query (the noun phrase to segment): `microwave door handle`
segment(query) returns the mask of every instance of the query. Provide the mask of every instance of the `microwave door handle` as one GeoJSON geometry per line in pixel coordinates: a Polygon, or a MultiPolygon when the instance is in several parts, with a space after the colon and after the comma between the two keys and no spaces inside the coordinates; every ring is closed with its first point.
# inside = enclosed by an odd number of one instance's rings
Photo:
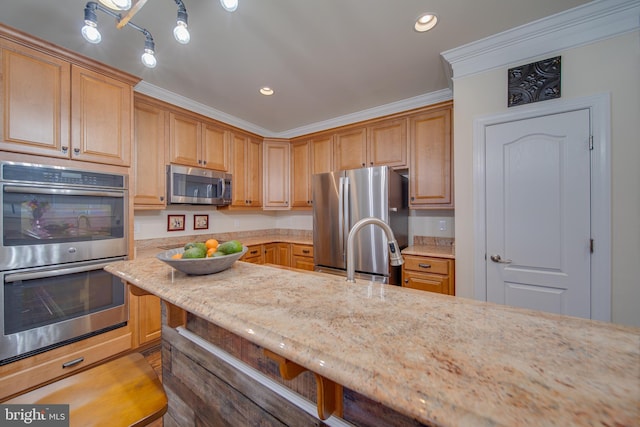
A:
{"type": "Polygon", "coordinates": [[[4,280],[5,283],[9,283],[18,281],[40,279],[50,277],[90,271],[102,269],[106,266],[114,262],[113,260],[106,262],[102,262],[83,266],[64,268],[31,272],[27,272],[6,274],[4,280]]]}
{"type": "Polygon", "coordinates": [[[123,198],[124,194],[123,192],[111,191],[95,191],[89,190],[67,189],[45,188],[26,186],[4,186],[4,193],[21,193],[28,192],[32,194],[55,195],[84,196],[104,197],[123,198]]]}

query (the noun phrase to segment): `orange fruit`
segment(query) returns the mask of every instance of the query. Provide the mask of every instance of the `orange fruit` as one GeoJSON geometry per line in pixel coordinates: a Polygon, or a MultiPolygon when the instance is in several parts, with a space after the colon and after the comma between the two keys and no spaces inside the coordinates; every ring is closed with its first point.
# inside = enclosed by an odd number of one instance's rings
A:
{"type": "Polygon", "coordinates": [[[213,255],[216,251],[217,247],[212,247],[208,249],[206,255],[208,257],[212,257],[213,255]]]}
{"type": "Polygon", "coordinates": [[[173,259],[181,259],[182,257],[182,253],[177,253],[173,255],[172,258],[173,259]]]}
{"type": "Polygon", "coordinates": [[[205,243],[207,249],[216,248],[217,248],[219,243],[218,242],[216,239],[208,239],[205,243]]]}

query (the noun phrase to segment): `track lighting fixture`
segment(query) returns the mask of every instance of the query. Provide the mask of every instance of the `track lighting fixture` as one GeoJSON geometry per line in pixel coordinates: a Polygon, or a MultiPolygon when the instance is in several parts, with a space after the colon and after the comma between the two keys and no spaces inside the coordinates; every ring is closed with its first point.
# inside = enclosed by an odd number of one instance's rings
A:
{"type": "MultiPolygon", "coordinates": [[[[101,11],[113,17],[118,23],[117,27],[129,26],[142,33],[145,37],[144,51],[141,57],[142,64],[149,68],[153,68],[158,64],[155,55],[155,44],[152,35],[148,30],[137,25],[130,21],[131,17],[136,13],[139,8],[124,17],[110,9],[119,10],[126,10],[131,8],[131,0],[99,0],[101,4],[91,1],[86,4],[84,11],[84,25],[81,31],[82,35],[88,42],[96,44],[101,42],[101,35],[97,27],[97,10],[101,11]],[[103,4],[107,5],[107,7],[101,5],[103,4]]],[[[184,44],[188,43],[190,39],[190,35],[187,26],[188,17],[186,9],[182,0],[174,0],[178,7],[176,26],[173,32],[175,38],[179,43],[184,44]]]]}
{"type": "MultiPolygon", "coordinates": [[[[153,68],[157,65],[157,61],[155,57],[155,46],[153,38],[149,31],[134,24],[131,19],[144,5],[147,0],[139,0],[132,6],[132,0],[98,0],[100,4],[94,1],[89,1],[86,5],[84,11],[84,25],[81,31],[82,35],[88,42],[96,44],[101,42],[101,35],[97,26],[97,12],[98,10],[111,16],[117,21],[116,27],[119,29],[125,26],[129,26],[142,33],[145,37],[144,52],[141,57],[141,61],[146,67],[153,68]],[[125,11],[129,10],[128,14],[124,17],[120,14],[113,11],[125,11]]],[[[190,34],[188,28],[188,15],[183,0],[174,0],[178,8],[177,13],[176,25],[173,31],[174,36],[177,41],[182,44],[187,44],[190,40],[190,34]]],[[[236,10],[238,6],[238,0],[220,0],[222,7],[227,11],[232,12],[236,10]]]]}

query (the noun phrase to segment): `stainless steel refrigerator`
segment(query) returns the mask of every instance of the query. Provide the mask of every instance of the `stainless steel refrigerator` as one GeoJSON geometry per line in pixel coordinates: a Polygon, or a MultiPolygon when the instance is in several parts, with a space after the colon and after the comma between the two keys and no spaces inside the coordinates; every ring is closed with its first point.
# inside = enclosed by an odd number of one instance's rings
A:
{"type": "MultiPolygon", "coordinates": [[[[381,166],[318,174],[314,175],[312,183],[313,209],[313,237],[315,270],[319,271],[346,275],[346,250],[348,234],[355,223],[364,218],[371,217],[379,218],[390,226],[401,249],[408,245],[408,179],[386,166],[381,166]]],[[[382,229],[373,225],[367,225],[359,231],[355,237],[354,248],[356,277],[400,285],[401,269],[390,265],[387,236],[382,229]]]]}

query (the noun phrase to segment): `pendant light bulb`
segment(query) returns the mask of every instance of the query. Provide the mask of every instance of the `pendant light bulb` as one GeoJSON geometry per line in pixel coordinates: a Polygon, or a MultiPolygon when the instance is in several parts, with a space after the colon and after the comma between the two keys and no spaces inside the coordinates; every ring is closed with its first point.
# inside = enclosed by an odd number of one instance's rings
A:
{"type": "Polygon", "coordinates": [[[81,32],[84,39],[89,42],[95,44],[100,43],[101,39],[101,35],[97,28],[97,16],[96,12],[98,5],[90,2],[86,6],[84,10],[84,21],[85,25],[82,27],[81,32]]]}
{"type": "Polygon", "coordinates": [[[238,5],[238,0],[220,0],[220,2],[222,6],[225,10],[229,12],[233,12],[237,9],[238,5]]]}
{"type": "Polygon", "coordinates": [[[173,31],[174,37],[179,43],[184,44],[189,43],[190,39],[190,34],[187,28],[187,24],[183,21],[178,20],[176,26],[173,31]]]}
{"type": "Polygon", "coordinates": [[[101,35],[95,23],[91,21],[85,21],[85,25],[82,27],[81,32],[84,39],[90,43],[97,44],[101,42],[101,35]]]}
{"type": "Polygon", "coordinates": [[[154,54],[155,44],[151,35],[147,30],[143,30],[146,37],[144,49],[144,53],[142,54],[141,59],[143,65],[149,68],[155,68],[157,64],[157,61],[154,54]]]}
{"type": "Polygon", "coordinates": [[[141,61],[143,65],[149,68],[155,68],[157,64],[157,61],[154,55],[154,51],[150,49],[145,49],[145,50],[141,57],[141,61]]]}

